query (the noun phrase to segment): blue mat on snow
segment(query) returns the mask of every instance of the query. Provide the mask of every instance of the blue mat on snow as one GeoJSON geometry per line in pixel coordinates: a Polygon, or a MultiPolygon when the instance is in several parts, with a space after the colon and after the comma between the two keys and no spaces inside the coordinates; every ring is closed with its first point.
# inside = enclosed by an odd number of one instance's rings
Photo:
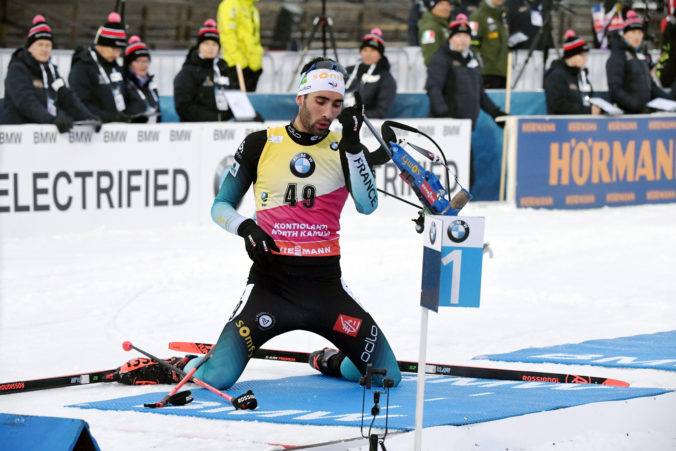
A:
{"type": "Polygon", "coordinates": [[[676,371],[676,331],[669,331],[660,333],[639,335],[610,339],[602,339],[586,341],[581,343],[560,345],[541,348],[527,348],[508,353],[478,356],[473,359],[519,362],[580,364],[609,367],[646,368],[676,371]]]}
{"type": "MultiPolygon", "coordinates": [[[[195,401],[184,406],[172,406],[156,409],[144,408],[142,404],[160,401],[164,393],[152,393],[116,399],[78,404],[67,406],[90,409],[144,412],[154,414],[168,414],[226,420],[246,420],[279,423],[360,427],[363,388],[354,382],[313,375],[270,380],[262,380],[238,383],[226,392],[235,396],[251,389],[258,399],[258,408],[252,411],[235,409],[220,397],[204,389],[192,390],[195,401]]],[[[591,384],[565,384],[477,379],[442,376],[431,376],[426,379],[425,394],[424,427],[443,425],[463,425],[596,402],[619,400],[663,394],[670,390],[647,388],[615,387],[591,384]]],[[[406,375],[398,387],[390,390],[389,428],[409,430],[415,427],[416,377],[406,375]]],[[[373,395],[367,390],[365,405],[365,427],[369,426],[373,395]]],[[[381,395],[381,412],[375,423],[375,427],[384,428],[386,397],[381,395]]]]}

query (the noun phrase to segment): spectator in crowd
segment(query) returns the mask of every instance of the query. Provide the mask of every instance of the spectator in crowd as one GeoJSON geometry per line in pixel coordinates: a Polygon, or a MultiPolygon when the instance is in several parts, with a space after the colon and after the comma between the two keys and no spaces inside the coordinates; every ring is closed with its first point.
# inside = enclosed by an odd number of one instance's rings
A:
{"type": "Polygon", "coordinates": [[[585,68],[588,56],[589,47],[583,39],[577,36],[573,30],[568,30],[565,34],[565,41],[563,47],[563,58],[553,61],[545,75],[544,84],[548,114],[601,114],[600,107],[590,104],[590,99],[593,94],[592,87],[588,77],[588,72],[585,68]]]}
{"type": "Polygon", "coordinates": [[[231,78],[229,68],[225,61],[219,57],[220,49],[220,38],[215,19],[207,19],[199,31],[196,45],[191,48],[181,69],[174,79],[174,95],[175,109],[182,122],[227,121],[233,119],[233,114],[228,105],[225,91],[240,88],[236,78],[231,78]]]}
{"type": "Polygon", "coordinates": [[[661,55],[657,66],[657,70],[656,74],[663,88],[671,87],[672,98],[676,98],[676,16],[676,0],[669,0],[668,8],[670,13],[664,19],[662,23],[662,30],[660,48],[661,46],[661,55]]]}
{"type": "Polygon", "coordinates": [[[419,34],[418,23],[422,16],[425,10],[424,4],[422,0],[412,0],[412,4],[409,11],[407,26],[408,46],[419,46],[419,34]]]}
{"type": "Polygon", "coordinates": [[[230,78],[237,79],[236,67],[239,63],[242,70],[246,91],[251,92],[255,91],[262,72],[262,63],[263,49],[260,42],[260,23],[259,12],[255,5],[258,0],[223,0],[218,7],[217,17],[220,34],[220,41],[224,59],[230,68],[230,78]]]}
{"type": "MultiPolygon", "coordinates": [[[[450,25],[450,38],[438,50],[431,59],[427,69],[427,76],[426,89],[430,104],[432,117],[446,117],[472,119],[472,129],[474,129],[481,109],[494,118],[506,115],[492,101],[487,95],[484,89],[478,61],[470,50],[471,30],[467,17],[460,13],[450,25]]],[[[475,179],[474,166],[470,159],[470,187],[475,179]]],[[[501,121],[498,125],[503,126],[501,121]]]]}
{"type": "Polygon", "coordinates": [[[347,68],[348,74],[347,91],[352,93],[358,91],[361,96],[367,117],[376,118],[386,118],[396,97],[396,82],[391,73],[389,61],[385,55],[385,43],[382,37],[382,31],[378,28],[373,28],[369,34],[365,35],[360,46],[361,63],[347,68]]]}
{"type": "Polygon", "coordinates": [[[541,0],[507,0],[505,6],[509,34],[508,47],[512,49],[524,49],[529,50],[533,44],[534,50],[544,50],[554,47],[553,39],[549,30],[544,34],[543,27],[545,20],[550,12],[545,8],[545,1],[541,0]],[[533,43],[537,36],[537,42],[533,43]],[[538,34],[542,32],[538,38],[538,34]]]}
{"type": "Polygon", "coordinates": [[[594,48],[608,49],[612,47],[610,42],[620,41],[624,25],[624,17],[629,8],[620,6],[622,2],[616,0],[604,0],[592,7],[592,27],[594,39],[594,48]]]}
{"type": "Polygon", "coordinates": [[[623,39],[612,47],[610,56],[606,63],[606,70],[610,100],[627,113],[637,114],[649,112],[645,105],[652,99],[658,97],[670,97],[657,86],[650,73],[649,64],[643,53],[639,52],[643,39],[643,34],[644,21],[632,9],[627,12],[623,33],[623,39]]]}
{"type": "Polygon", "coordinates": [[[149,66],[151,59],[150,53],[145,43],[141,41],[140,37],[135,35],[130,37],[128,44],[125,50],[124,63],[124,77],[128,94],[133,101],[133,105],[139,105],[139,111],[135,113],[147,117],[147,122],[152,123],[161,122],[161,116],[159,98],[159,94],[156,83],[153,81],[154,75],[149,74],[149,66]]]}
{"type": "Polygon", "coordinates": [[[449,0],[425,0],[425,5],[428,10],[422,16],[418,24],[420,36],[419,40],[423,55],[425,65],[427,66],[432,56],[443,42],[447,41],[449,34],[448,27],[452,8],[449,0]]]}
{"type": "Polygon", "coordinates": [[[503,0],[484,0],[478,10],[470,16],[471,25],[477,33],[471,45],[478,49],[483,65],[482,72],[485,89],[504,89],[506,85],[507,61],[509,49],[507,45],[508,37],[505,22],[505,14],[502,8],[503,0]]]}
{"type": "Polygon", "coordinates": [[[139,107],[131,105],[123,78],[123,70],[116,60],[126,45],[126,34],[119,13],[113,12],[108,15],[107,21],[98,30],[91,46],[77,48],[73,54],[69,78],[70,85],[90,111],[102,118],[103,122],[131,122],[132,118],[128,110],[137,111],[139,107]]]}
{"type": "Polygon", "coordinates": [[[9,124],[37,123],[42,124],[54,123],[61,134],[69,131],[73,125],[73,120],[96,119],[59,75],[58,68],[51,61],[53,38],[52,32],[44,17],[38,14],[33,18],[33,25],[28,32],[26,45],[13,52],[7,71],[5,82],[5,95],[0,123],[9,124]]]}

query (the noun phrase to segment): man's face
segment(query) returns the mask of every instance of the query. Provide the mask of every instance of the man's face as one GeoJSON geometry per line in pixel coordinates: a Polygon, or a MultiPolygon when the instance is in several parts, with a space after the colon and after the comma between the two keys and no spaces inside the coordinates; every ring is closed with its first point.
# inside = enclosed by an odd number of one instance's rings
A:
{"type": "Polygon", "coordinates": [[[491,0],[493,5],[496,7],[501,7],[503,3],[503,0],[491,0]]]}
{"type": "Polygon", "coordinates": [[[461,53],[469,49],[471,41],[470,35],[466,33],[462,32],[458,32],[452,36],[449,40],[451,49],[454,51],[461,53]]]}
{"type": "Polygon", "coordinates": [[[295,126],[301,131],[315,135],[323,135],[327,133],[330,125],[342,110],[343,102],[343,97],[341,94],[329,91],[319,91],[303,96],[297,96],[296,101],[299,107],[299,110],[295,126]]]}
{"type": "Polygon", "coordinates": [[[451,3],[448,1],[441,1],[436,3],[431,10],[432,14],[438,17],[444,18],[446,19],[450,17],[451,11],[451,3]]]}
{"type": "Polygon", "coordinates": [[[641,45],[643,38],[643,31],[639,29],[633,29],[624,33],[624,38],[632,47],[637,48],[641,45]]]}
{"type": "Polygon", "coordinates": [[[112,62],[121,55],[121,49],[116,47],[103,46],[97,45],[96,49],[103,59],[109,62],[112,62]]]}
{"type": "Polygon", "coordinates": [[[46,63],[50,59],[52,51],[52,42],[47,39],[39,39],[34,42],[28,47],[28,51],[38,62],[42,63],[46,63]]]}

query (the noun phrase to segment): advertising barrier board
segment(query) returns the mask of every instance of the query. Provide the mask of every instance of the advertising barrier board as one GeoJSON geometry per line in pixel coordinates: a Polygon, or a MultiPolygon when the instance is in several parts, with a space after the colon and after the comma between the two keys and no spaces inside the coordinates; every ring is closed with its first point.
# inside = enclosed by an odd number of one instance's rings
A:
{"type": "MultiPolygon", "coordinates": [[[[0,126],[0,238],[6,237],[69,233],[102,229],[123,229],[153,227],[177,224],[205,224],[211,222],[210,208],[224,175],[234,162],[234,154],[242,141],[250,132],[285,123],[227,122],[217,123],[107,124],[97,133],[90,127],[76,126],[69,133],[59,134],[54,125],[34,125],[0,126]]],[[[464,186],[468,185],[470,122],[462,120],[405,120],[408,125],[421,128],[438,142],[449,158],[449,166],[458,172],[458,179],[464,186]]],[[[393,163],[375,168],[378,186],[417,204],[415,196],[399,177],[393,163]]],[[[371,151],[378,147],[375,139],[364,126],[362,133],[363,142],[371,151]]],[[[442,176],[441,165],[427,161],[420,155],[420,163],[442,176]]],[[[242,201],[242,214],[253,215],[253,201],[242,201]]],[[[381,196],[381,211],[387,211],[396,201],[381,196]]],[[[431,151],[434,146],[425,138],[410,138],[431,151]]],[[[349,200],[343,214],[356,211],[349,200]]],[[[451,187],[456,192],[457,184],[452,174],[451,187]]],[[[403,205],[406,209],[415,215],[413,207],[403,205]]],[[[382,121],[372,121],[379,127],[382,121]]]]}
{"type": "Polygon", "coordinates": [[[674,149],[676,140],[676,115],[653,115],[649,116],[631,116],[619,118],[594,118],[590,116],[571,118],[550,118],[520,117],[510,127],[509,133],[513,133],[516,126],[516,158],[509,169],[509,177],[516,175],[511,196],[519,207],[561,208],[584,208],[652,203],[676,202],[676,158],[674,149]]]}

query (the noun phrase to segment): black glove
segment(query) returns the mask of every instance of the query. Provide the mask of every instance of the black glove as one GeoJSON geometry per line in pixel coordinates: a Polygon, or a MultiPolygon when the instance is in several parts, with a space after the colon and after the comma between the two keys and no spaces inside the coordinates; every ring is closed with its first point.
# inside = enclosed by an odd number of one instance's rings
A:
{"type": "Polygon", "coordinates": [[[107,122],[115,122],[130,123],[132,120],[131,116],[128,115],[122,112],[116,112],[110,114],[107,122]]]}
{"type": "Polygon", "coordinates": [[[355,154],[359,153],[362,149],[360,143],[359,133],[364,119],[364,109],[359,92],[355,92],[355,105],[350,107],[344,108],[342,112],[338,115],[338,120],[341,124],[343,128],[342,133],[342,138],[339,144],[339,149],[348,153],[355,154]]]}
{"type": "Polygon", "coordinates": [[[99,133],[102,127],[102,119],[96,115],[92,115],[92,116],[86,118],[86,120],[94,122],[96,122],[95,126],[94,124],[94,129],[96,133],[99,133]]]}
{"type": "Polygon", "coordinates": [[[69,117],[65,116],[57,116],[52,120],[52,124],[56,125],[57,129],[58,129],[59,133],[65,133],[72,129],[73,125],[73,121],[69,117]]]}
{"type": "Polygon", "coordinates": [[[272,250],[279,252],[279,249],[272,238],[260,227],[251,219],[247,219],[238,227],[237,234],[244,238],[246,250],[251,260],[262,265],[269,263],[272,255],[272,250]]]}

